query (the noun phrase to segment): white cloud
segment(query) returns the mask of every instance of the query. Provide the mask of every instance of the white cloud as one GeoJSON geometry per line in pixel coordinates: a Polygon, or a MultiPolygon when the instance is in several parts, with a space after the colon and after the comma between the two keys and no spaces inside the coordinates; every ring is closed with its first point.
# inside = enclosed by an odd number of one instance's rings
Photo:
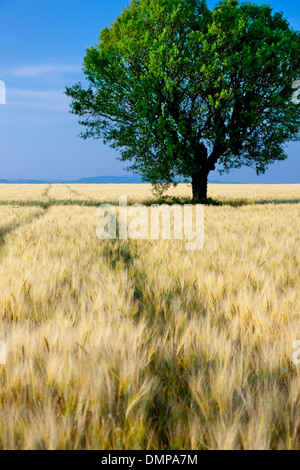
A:
{"type": "Polygon", "coordinates": [[[80,73],[82,69],[81,65],[77,64],[68,64],[70,65],[49,63],[47,64],[23,65],[18,67],[10,68],[0,68],[0,72],[1,78],[30,79],[43,79],[45,82],[45,79],[57,80],[68,74],[80,73]]]}
{"type": "Polygon", "coordinates": [[[61,111],[68,112],[70,100],[64,95],[64,90],[60,89],[48,90],[43,91],[35,90],[29,90],[13,88],[9,89],[8,87],[7,92],[7,106],[21,109],[22,108],[28,108],[40,110],[53,111],[61,111]]]}
{"type": "Polygon", "coordinates": [[[61,65],[36,65],[32,66],[26,66],[17,68],[12,71],[12,75],[23,78],[38,77],[45,75],[62,74],[80,72],[81,67],[76,65],[65,66],[61,65]]]}

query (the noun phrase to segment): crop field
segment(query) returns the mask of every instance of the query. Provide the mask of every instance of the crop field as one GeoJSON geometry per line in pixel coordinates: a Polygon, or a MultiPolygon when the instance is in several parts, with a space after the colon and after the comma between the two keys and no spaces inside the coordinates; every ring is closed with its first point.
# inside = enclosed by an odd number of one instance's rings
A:
{"type": "MultiPolygon", "coordinates": [[[[98,204],[105,202],[117,204],[119,196],[127,195],[129,203],[159,203],[148,185],[0,185],[0,339],[6,344],[6,364],[0,365],[0,449],[292,449],[300,449],[300,368],[292,359],[292,343],[300,338],[300,234],[300,185],[209,185],[210,204],[205,207],[205,244],[200,251],[186,251],[183,240],[98,240],[96,233],[98,204]]],[[[166,202],[187,202],[192,192],[187,184],[170,190],[166,202]]]]}

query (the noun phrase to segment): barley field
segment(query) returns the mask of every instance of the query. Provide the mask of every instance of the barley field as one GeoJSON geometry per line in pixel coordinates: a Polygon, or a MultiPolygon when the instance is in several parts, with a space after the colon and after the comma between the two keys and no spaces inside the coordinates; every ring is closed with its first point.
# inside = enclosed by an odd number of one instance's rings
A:
{"type": "MultiPolygon", "coordinates": [[[[119,195],[127,195],[129,203],[158,202],[147,185],[0,185],[0,339],[6,344],[6,364],[0,365],[0,449],[182,449],[300,449],[300,367],[292,362],[292,343],[300,338],[300,235],[300,185],[209,185],[210,204],[205,206],[205,241],[203,250],[187,251],[182,240],[99,240],[96,235],[98,204],[105,202],[117,204],[119,195]]],[[[166,201],[187,202],[192,189],[184,184],[170,190],[166,201]]]]}

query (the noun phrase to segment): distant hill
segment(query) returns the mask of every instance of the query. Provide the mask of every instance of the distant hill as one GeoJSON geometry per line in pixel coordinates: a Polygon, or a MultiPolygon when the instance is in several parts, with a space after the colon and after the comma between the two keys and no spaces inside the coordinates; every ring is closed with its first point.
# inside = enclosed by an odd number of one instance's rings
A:
{"type": "MultiPolygon", "coordinates": [[[[46,180],[20,179],[14,180],[0,179],[0,184],[141,184],[142,182],[141,178],[137,175],[130,175],[126,176],[103,176],[89,177],[81,178],[77,180],[46,180]]],[[[217,180],[212,180],[208,183],[215,184],[240,184],[235,182],[224,182],[217,180]]]]}
{"type": "Polygon", "coordinates": [[[12,180],[0,179],[0,184],[128,184],[132,183],[133,184],[137,184],[142,182],[140,176],[100,176],[98,177],[89,177],[83,178],[76,180],[44,180],[22,179],[12,180]]]}
{"type": "Polygon", "coordinates": [[[82,184],[131,184],[129,183],[135,184],[142,183],[141,177],[137,176],[101,176],[99,177],[90,177],[82,178],[73,183],[82,184]]]}

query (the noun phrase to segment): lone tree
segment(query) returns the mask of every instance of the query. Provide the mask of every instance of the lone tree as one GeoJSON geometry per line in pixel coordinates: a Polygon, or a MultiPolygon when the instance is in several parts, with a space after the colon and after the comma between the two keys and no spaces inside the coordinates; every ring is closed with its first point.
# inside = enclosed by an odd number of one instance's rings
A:
{"type": "Polygon", "coordinates": [[[210,12],[204,0],[133,0],[111,26],[101,31],[99,43],[94,47],[88,48],[84,60],[84,72],[89,84],[87,89],[80,83],[66,90],[66,94],[72,98],[71,108],[73,113],[80,116],[80,122],[87,130],[81,136],[99,138],[121,152],[121,161],[131,161],[130,169],[140,173],[143,179],[158,187],[175,183],[179,177],[192,180],[193,200],[206,199],[208,174],[218,165],[222,172],[245,165],[253,166],[258,174],[264,173],[270,163],[286,158],[284,147],[285,142],[299,139],[300,108],[291,102],[292,84],[300,75],[300,33],[291,29],[288,22],[281,13],[274,13],[269,6],[250,3],[240,3],[236,0],[223,0],[210,12]]]}

